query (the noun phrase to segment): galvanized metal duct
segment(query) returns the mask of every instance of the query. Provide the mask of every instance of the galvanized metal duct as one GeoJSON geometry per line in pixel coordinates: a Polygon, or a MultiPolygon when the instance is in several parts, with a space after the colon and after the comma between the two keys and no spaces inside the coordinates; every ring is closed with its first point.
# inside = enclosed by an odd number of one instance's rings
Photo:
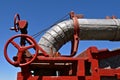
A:
{"type": "MultiPolygon", "coordinates": [[[[120,19],[78,19],[80,31],[79,30],[80,37],[79,35],[80,40],[110,40],[115,41],[120,40],[120,19]]],[[[67,20],[59,23],[55,25],[44,34],[41,38],[38,44],[48,53],[50,53],[50,49],[52,46],[53,51],[55,52],[59,50],[65,43],[72,40],[73,36],[74,27],[73,24],[73,20],[69,19],[71,20],[67,20]]]]}

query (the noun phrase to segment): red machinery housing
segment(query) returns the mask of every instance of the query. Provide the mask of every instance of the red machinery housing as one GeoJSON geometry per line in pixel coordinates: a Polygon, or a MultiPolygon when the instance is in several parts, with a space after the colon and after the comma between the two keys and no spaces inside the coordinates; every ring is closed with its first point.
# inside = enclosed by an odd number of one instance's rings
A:
{"type": "MultiPolygon", "coordinates": [[[[71,53],[70,56],[62,55],[58,52],[55,53],[55,55],[48,55],[36,42],[31,36],[27,35],[27,21],[25,20],[20,20],[19,14],[15,15],[14,22],[14,28],[11,28],[11,29],[16,31],[16,32],[20,30],[22,34],[14,36],[7,41],[4,48],[4,53],[5,57],[8,62],[16,67],[20,67],[21,68],[21,72],[18,72],[17,76],[17,80],[120,80],[120,68],[105,68],[101,67],[101,64],[102,60],[112,58],[110,57],[115,57],[120,55],[120,49],[112,51],[106,50],[108,49],[99,50],[95,47],[94,46],[90,47],[86,50],[75,57],[72,57],[76,54],[78,47],[79,40],[78,37],[79,34],[78,31],[79,30],[78,25],[77,18],[81,18],[83,16],[79,15],[75,15],[72,11],[71,16],[72,20],[73,18],[74,26],[74,35],[72,43],[71,53]],[[10,59],[8,53],[7,49],[10,44],[11,44],[18,50],[17,55],[13,57],[13,60],[10,59]],[[31,48],[35,50],[33,54],[30,54],[32,53],[27,50],[31,48]],[[16,42],[15,41],[16,38],[20,38],[20,45],[16,42]],[[30,45],[26,45],[26,42],[30,43],[28,44],[30,45]]],[[[51,53],[52,54],[52,50],[51,53]]]]}

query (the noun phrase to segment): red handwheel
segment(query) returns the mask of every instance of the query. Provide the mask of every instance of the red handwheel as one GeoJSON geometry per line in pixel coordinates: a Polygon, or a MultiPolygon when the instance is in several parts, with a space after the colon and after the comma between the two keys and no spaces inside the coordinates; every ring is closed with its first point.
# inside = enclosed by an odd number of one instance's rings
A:
{"type": "Polygon", "coordinates": [[[19,31],[18,22],[20,21],[20,17],[19,14],[15,14],[14,19],[14,27],[9,28],[12,30],[15,30],[17,33],[19,31]]]}
{"type": "Polygon", "coordinates": [[[7,61],[11,64],[15,66],[24,66],[29,64],[33,61],[34,61],[38,54],[39,48],[38,50],[38,46],[35,40],[30,36],[26,34],[21,34],[14,36],[10,38],[7,42],[4,47],[4,55],[7,61]],[[17,57],[16,55],[17,59],[15,60],[11,60],[13,59],[9,58],[8,53],[8,49],[7,51],[8,47],[8,46],[12,45],[13,45],[13,47],[17,49],[17,57]],[[25,55],[25,51],[29,49],[31,49],[32,47],[34,51],[35,49],[34,53],[30,59],[31,60],[27,60],[24,62],[22,61],[23,57],[21,56],[25,55]],[[16,38],[20,38],[23,37],[25,38],[25,41],[29,42],[29,45],[21,46],[15,41],[16,38]]]}

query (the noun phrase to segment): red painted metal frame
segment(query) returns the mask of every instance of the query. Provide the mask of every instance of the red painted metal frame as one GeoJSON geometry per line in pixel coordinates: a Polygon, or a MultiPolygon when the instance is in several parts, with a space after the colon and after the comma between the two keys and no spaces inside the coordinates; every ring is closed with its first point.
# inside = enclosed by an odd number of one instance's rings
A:
{"type": "MultiPolygon", "coordinates": [[[[110,51],[106,49],[100,50],[99,50],[95,47],[91,47],[87,49],[84,53],[86,53],[88,58],[88,60],[91,64],[91,69],[92,73],[91,77],[93,77],[89,79],[92,80],[101,80],[101,77],[117,77],[117,80],[120,80],[120,68],[118,69],[108,69],[100,68],[99,65],[99,60],[101,60],[107,58],[108,58],[119,55],[120,53],[119,54],[120,50],[120,49],[118,50],[110,51]]],[[[79,55],[78,57],[80,57],[79,55]]]]}
{"type": "MultiPolygon", "coordinates": [[[[56,68],[65,69],[63,68],[67,65],[59,65],[59,63],[73,63],[72,67],[73,73],[72,71],[72,76],[68,76],[64,75],[60,76],[32,76],[32,75],[29,70],[29,69],[27,69],[28,71],[25,72],[29,72],[29,74],[26,74],[24,71],[24,69],[25,67],[22,68],[23,71],[18,73],[18,75],[17,80],[73,80],[71,79],[76,80],[78,80],[78,76],[85,76],[84,73],[85,73],[84,70],[84,65],[82,65],[86,59],[85,58],[81,59],[83,58],[77,58],[63,57],[55,57],[57,58],[49,57],[44,57],[38,56],[36,61],[33,62],[33,63],[37,61],[38,65],[40,63],[50,63],[50,65],[46,66],[50,69],[54,69],[53,70],[56,68]],[[58,65],[54,65],[57,63],[58,63],[58,65]],[[79,71],[76,70],[80,69],[79,70],[79,71]],[[80,64],[77,64],[78,63],[80,64]]],[[[29,66],[30,68],[36,67],[35,66],[34,64],[33,67],[32,66],[32,65],[31,63],[31,67],[29,66]]],[[[39,66],[40,68],[44,68],[46,65],[45,66],[41,67],[43,66],[39,66]]],[[[66,70],[65,72],[67,72],[66,70]]]]}
{"type": "Polygon", "coordinates": [[[115,56],[118,55],[119,55],[120,50],[111,51],[105,50],[107,49],[103,50],[99,50],[95,47],[91,47],[89,48],[85,51],[83,52],[88,56],[84,57],[79,57],[81,56],[75,57],[51,57],[37,56],[37,57],[34,62],[33,62],[29,65],[22,67],[21,66],[22,71],[20,72],[18,72],[17,80],[101,80],[101,77],[106,77],[110,78],[112,77],[116,77],[116,80],[120,80],[120,69],[108,69],[100,68],[99,65],[99,60],[102,59],[110,57],[111,57],[114,55],[110,55],[115,53],[114,57],[115,56]],[[46,75],[48,76],[42,75],[38,75],[32,76],[31,70],[35,68],[37,68],[39,72],[39,69],[48,68],[50,70],[55,70],[56,68],[61,71],[65,71],[65,73],[67,72],[72,73],[71,75],[67,74],[55,76],[46,75]],[[67,70],[66,65],[62,65],[61,66],[60,63],[64,63],[65,64],[65,63],[69,65],[69,63],[72,63],[72,68],[67,70]],[[86,74],[88,67],[85,67],[89,65],[88,63],[90,63],[91,64],[89,68],[90,68],[88,72],[90,72],[90,74],[86,74]],[[107,56],[106,57],[102,57],[97,56],[101,54],[107,56]],[[44,65],[40,65],[41,62],[41,64],[44,63],[48,63],[44,65]],[[56,65],[54,64],[58,64],[60,65],[56,65]],[[87,61],[87,65],[86,63],[87,61]],[[47,64],[49,63],[49,65],[47,64]],[[64,69],[65,67],[65,70],[64,69]]]}

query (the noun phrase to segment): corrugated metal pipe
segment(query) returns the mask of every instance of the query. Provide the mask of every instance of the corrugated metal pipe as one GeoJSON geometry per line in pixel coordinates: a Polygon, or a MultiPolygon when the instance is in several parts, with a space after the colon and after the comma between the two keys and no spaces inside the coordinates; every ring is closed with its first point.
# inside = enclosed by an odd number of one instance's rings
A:
{"type": "MultiPolygon", "coordinates": [[[[80,40],[102,40],[119,41],[120,39],[120,19],[78,19],[80,31],[79,32],[79,36],[80,40]]],[[[73,24],[73,20],[71,18],[70,20],[66,20],[55,25],[44,34],[41,38],[38,44],[48,53],[50,53],[50,49],[52,46],[53,52],[57,52],[65,43],[72,40],[73,38],[74,28],[73,24]]]]}

